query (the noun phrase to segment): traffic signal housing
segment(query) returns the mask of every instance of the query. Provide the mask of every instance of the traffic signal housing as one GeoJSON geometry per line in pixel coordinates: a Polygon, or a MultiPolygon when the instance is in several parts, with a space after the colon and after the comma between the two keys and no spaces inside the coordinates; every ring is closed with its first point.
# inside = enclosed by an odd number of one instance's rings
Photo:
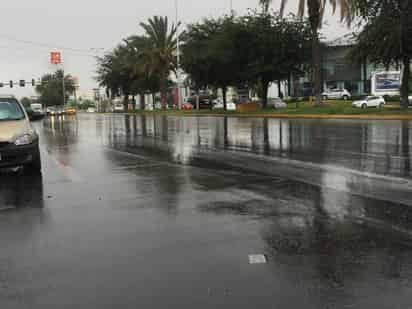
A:
{"type": "Polygon", "coordinates": [[[25,87],[25,80],[20,80],[19,83],[20,87],[25,87]]]}
{"type": "Polygon", "coordinates": [[[10,79],[9,84],[10,88],[13,88],[13,81],[11,80],[10,79]]]}

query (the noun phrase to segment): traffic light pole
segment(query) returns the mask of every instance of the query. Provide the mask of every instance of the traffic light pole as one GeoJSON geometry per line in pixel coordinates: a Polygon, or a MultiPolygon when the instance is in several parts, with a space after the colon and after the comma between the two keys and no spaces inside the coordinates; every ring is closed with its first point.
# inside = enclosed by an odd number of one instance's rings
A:
{"type": "Polygon", "coordinates": [[[63,106],[64,108],[66,104],[65,100],[66,102],[65,95],[65,79],[64,68],[62,68],[62,82],[63,98],[63,106]]]}

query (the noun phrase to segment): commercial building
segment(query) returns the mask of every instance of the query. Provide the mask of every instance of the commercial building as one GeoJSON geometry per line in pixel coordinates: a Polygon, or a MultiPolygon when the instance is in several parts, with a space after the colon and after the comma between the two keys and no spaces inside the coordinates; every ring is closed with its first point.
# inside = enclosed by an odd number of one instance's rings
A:
{"type": "MultiPolygon", "coordinates": [[[[375,65],[368,63],[357,63],[352,61],[349,56],[351,49],[355,42],[351,33],[335,40],[327,42],[323,42],[322,47],[322,86],[323,90],[339,88],[344,88],[350,91],[354,95],[359,95],[371,92],[371,78],[374,71],[378,69],[375,65]]],[[[310,96],[312,89],[312,85],[310,82],[309,73],[306,76],[292,79],[291,91],[290,96],[297,97],[310,96]]]]}

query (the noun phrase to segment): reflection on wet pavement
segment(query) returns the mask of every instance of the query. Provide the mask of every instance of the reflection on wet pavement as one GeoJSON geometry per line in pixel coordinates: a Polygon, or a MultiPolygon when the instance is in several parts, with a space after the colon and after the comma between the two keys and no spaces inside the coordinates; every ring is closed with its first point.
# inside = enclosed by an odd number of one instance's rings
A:
{"type": "Polygon", "coordinates": [[[44,176],[0,175],[0,203],[15,210],[0,212],[0,308],[264,308],[407,308],[411,306],[412,270],[411,256],[412,224],[412,200],[410,160],[411,123],[394,121],[316,121],[211,117],[193,118],[80,114],[76,117],[49,120],[36,124],[40,133],[44,176]],[[263,265],[249,265],[248,257],[252,254],[264,254],[269,262],[263,265]]]}

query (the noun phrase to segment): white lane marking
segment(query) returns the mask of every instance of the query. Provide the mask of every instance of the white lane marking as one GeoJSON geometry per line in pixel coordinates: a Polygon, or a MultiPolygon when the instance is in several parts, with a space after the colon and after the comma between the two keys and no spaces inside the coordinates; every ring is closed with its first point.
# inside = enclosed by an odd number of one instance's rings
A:
{"type": "Polygon", "coordinates": [[[249,255],[249,264],[253,265],[258,264],[266,264],[267,262],[266,256],[262,254],[255,254],[253,255],[249,255]]]}

